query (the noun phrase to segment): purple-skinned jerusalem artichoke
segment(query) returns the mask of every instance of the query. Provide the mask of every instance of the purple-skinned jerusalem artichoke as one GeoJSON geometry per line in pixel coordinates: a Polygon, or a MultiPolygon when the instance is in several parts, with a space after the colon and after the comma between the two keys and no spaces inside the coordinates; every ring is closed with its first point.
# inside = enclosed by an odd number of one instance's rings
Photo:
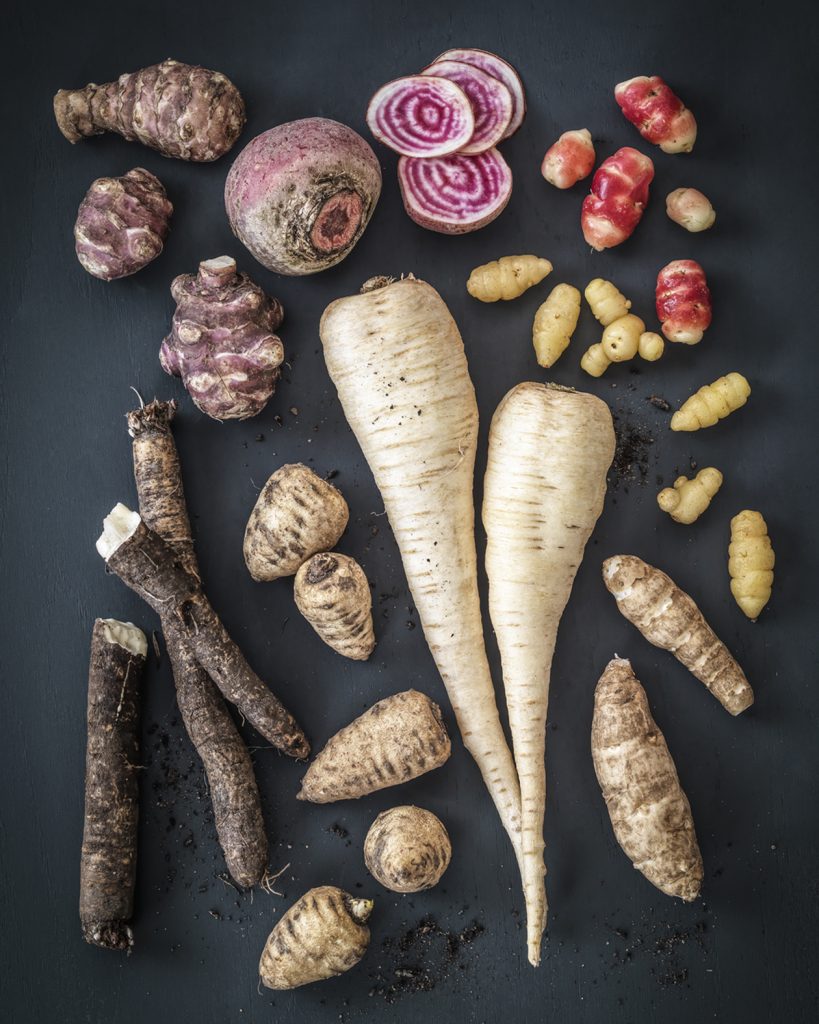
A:
{"type": "Polygon", "coordinates": [[[78,90],[61,90],[54,96],[54,111],[59,129],[70,142],[109,131],[117,133],[129,141],[138,141],[167,156],[197,162],[208,162],[218,159],[234,145],[246,121],[244,102],[235,85],[224,74],[168,59],[161,63],[121,76],[115,81],[100,85],[92,83],[78,90]]]}
{"type": "Polygon", "coordinates": [[[135,274],[161,254],[169,228],[169,221],[173,208],[160,181],[146,169],[136,168],[117,178],[105,177],[94,180],[80,206],[74,229],[77,257],[84,269],[97,278],[109,281],[135,274]]]}
{"type": "Polygon", "coordinates": [[[245,419],[260,413],[274,392],[284,355],[283,345],[276,332],[283,319],[283,307],[277,299],[270,297],[244,273],[237,273],[235,260],[223,256],[202,262],[196,275],[182,274],[172,281],[171,293],[177,304],[170,332],[160,348],[160,362],[165,371],[180,378],[199,409],[216,420],[245,419]]]}

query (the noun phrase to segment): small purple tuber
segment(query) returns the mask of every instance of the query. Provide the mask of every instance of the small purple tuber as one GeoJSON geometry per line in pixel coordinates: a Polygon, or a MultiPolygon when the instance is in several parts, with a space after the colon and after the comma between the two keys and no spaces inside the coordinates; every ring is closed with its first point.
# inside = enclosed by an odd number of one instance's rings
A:
{"type": "Polygon", "coordinates": [[[170,332],[160,348],[160,363],[167,373],[180,378],[199,409],[216,420],[245,419],[260,413],[274,392],[284,355],[283,345],[276,332],[283,319],[283,309],[278,300],[270,297],[244,273],[237,273],[235,261],[226,255],[200,263],[197,275],[183,274],[172,281],[171,293],[177,304],[170,332]]]}
{"type": "Polygon", "coordinates": [[[218,159],[232,147],[246,122],[244,102],[236,87],[224,74],[168,59],[161,63],[121,76],[115,81],[100,85],[92,83],[78,90],[61,90],[54,96],[54,111],[58,126],[65,137],[73,144],[86,137],[112,131],[131,141],[136,140],[166,156],[197,162],[208,162],[218,159]]]}
{"type": "Polygon", "coordinates": [[[109,281],[135,274],[161,254],[169,228],[169,221],[173,208],[160,181],[144,168],[134,168],[121,177],[99,178],[92,183],[79,208],[74,233],[78,260],[87,272],[100,279],[109,281]]]}

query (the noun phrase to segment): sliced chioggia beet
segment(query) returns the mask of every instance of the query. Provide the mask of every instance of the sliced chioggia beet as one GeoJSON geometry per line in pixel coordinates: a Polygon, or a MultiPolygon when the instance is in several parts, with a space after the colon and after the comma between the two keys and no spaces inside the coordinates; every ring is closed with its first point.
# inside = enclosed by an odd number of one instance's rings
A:
{"type": "Polygon", "coordinates": [[[503,139],[512,116],[513,103],[510,91],[502,82],[476,67],[455,61],[440,61],[421,73],[426,76],[437,76],[454,82],[464,91],[471,105],[475,121],[475,128],[470,142],[458,151],[463,154],[474,155],[490,149],[503,139]]]}
{"type": "Polygon", "coordinates": [[[512,188],[512,174],[510,168],[496,148],[474,156],[459,154],[447,157],[420,159],[401,157],[398,166],[399,183],[406,211],[412,220],[421,226],[444,234],[460,234],[479,229],[494,220],[504,209],[510,197],[512,188]]]}
{"type": "Polygon", "coordinates": [[[470,143],[475,129],[475,117],[468,97],[459,85],[445,77],[439,78],[429,75],[406,76],[387,83],[376,92],[369,104],[366,119],[371,131],[377,139],[403,156],[416,157],[436,157],[455,153],[470,143]]]}
{"type": "Polygon", "coordinates": [[[502,82],[510,92],[514,104],[510,122],[502,138],[508,138],[520,127],[526,112],[525,92],[522,81],[518,73],[507,61],[495,54],[481,49],[468,48],[466,49],[452,49],[445,52],[437,58],[434,64],[445,61],[455,61],[476,67],[502,82]]]}

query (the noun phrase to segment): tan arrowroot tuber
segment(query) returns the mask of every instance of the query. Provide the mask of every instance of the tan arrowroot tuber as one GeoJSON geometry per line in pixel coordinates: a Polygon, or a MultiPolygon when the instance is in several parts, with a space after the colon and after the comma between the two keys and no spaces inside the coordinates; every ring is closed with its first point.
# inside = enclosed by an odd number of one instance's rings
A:
{"type": "Polygon", "coordinates": [[[538,364],[543,367],[551,367],[566,349],[576,328],[580,312],[581,297],[579,290],[568,284],[559,284],[551,292],[544,303],[539,307],[535,315],[533,326],[533,343],[538,364]]]}
{"type": "Polygon", "coordinates": [[[630,360],[637,355],[640,337],[645,331],[645,324],[640,318],[633,314],[627,314],[608,325],[604,330],[601,341],[604,353],[610,362],[621,362],[630,360]]]}
{"type": "Polygon", "coordinates": [[[368,831],[364,845],[364,859],[368,870],[379,883],[391,891],[401,893],[413,893],[431,888],[437,884],[449,865],[451,857],[451,843],[445,827],[436,815],[424,809],[409,805],[392,808],[379,814],[368,831]]]}
{"type": "Polygon", "coordinates": [[[300,568],[295,577],[294,594],[297,607],[323,641],[340,654],[354,660],[367,660],[375,646],[372,615],[372,596],[366,576],[358,563],[350,557],[334,552],[321,552],[311,557],[300,568]]]}
{"type": "Polygon", "coordinates": [[[638,354],[644,360],[652,362],[658,360],[663,355],[665,344],[663,338],[655,332],[645,332],[640,335],[638,346],[638,354]]]}
{"type": "Polygon", "coordinates": [[[711,501],[722,485],[724,475],[715,467],[708,467],[699,471],[694,479],[690,479],[683,475],[676,479],[672,487],[665,488],[656,496],[659,507],[678,523],[689,525],[697,520],[702,513],[709,507],[711,501]]]}
{"type": "Polygon", "coordinates": [[[747,709],[753,702],[753,693],[741,668],[707,623],[695,602],[662,571],[631,555],[616,555],[603,562],[603,581],[615,599],[619,610],[653,645],[670,652],[699,679],[731,714],[736,715],[747,709]]]}
{"type": "Polygon", "coordinates": [[[594,768],[609,814],[616,839],[637,870],[664,893],[690,902],[698,896],[703,878],[703,864],[695,833],[690,804],[681,786],[673,760],[663,735],[652,718],[645,691],[635,676],[628,660],[615,657],[606,667],[596,687],[591,739],[594,768]]]}
{"type": "Polygon", "coordinates": [[[585,290],[585,297],[595,318],[605,327],[628,314],[632,303],[616,287],[612,282],[597,277],[589,283],[585,290]]]}
{"type": "Polygon", "coordinates": [[[688,398],[672,417],[670,426],[673,431],[692,431],[712,426],[745,404],[751,392],[750,385],[744,376],[737,372],[733,372],[701,388],[693,395],[688,398]]]}
{"type": "Polygon", "coordinates": [[[349,519],[349,511],[346,501],[338,490],[302,463],[284,465],[271,475],[260,493],[248,522],[244,539],[244,558],[252,577],[258,581],[268,581],[295,574],[304,562],[314,554],[333,548],[345,530],[349,519]]]}
{"type": "Polygon", "coordinates": [[[764,518],[758,511],[744,510],[731,520],[731,542],[729,546],[729,574],[731,578],[731,591],[737,603],[746,616],[755,621],[770,599],[774,574],[775,557],[764,518]]]}
{"type": "Polygon", "coordinates": [[[666,211],[669,218],[690,232],[695,233],[709,229],[715,222],[716,216],[713,206],[706,196],[697,189],[689,188],[679,188],[669,193],[666,199],[666,211]]]}
{"type": "Polygon", "coordinates": [[[519,297],[531,287],[541,282],[552,270],[552,265],[549,260],[530,255],[506,256],[475,268],[471,273],[467,283],[467,290],[471,296],[483,302],[494,302],[500,300],[511,300],[519,297]]]}
{"type": "Polygon", "coordinates": [[[320,886],[310,890],[285,913],[269,935],[260,959],[259,972],[262,983],[267,987],[276,990],[288,990],[339,975],[356,965],[366,953],[370,939],[370,931],[366,924],[373,907],[373,900],[356,898],[334,886],[320,886]]]}

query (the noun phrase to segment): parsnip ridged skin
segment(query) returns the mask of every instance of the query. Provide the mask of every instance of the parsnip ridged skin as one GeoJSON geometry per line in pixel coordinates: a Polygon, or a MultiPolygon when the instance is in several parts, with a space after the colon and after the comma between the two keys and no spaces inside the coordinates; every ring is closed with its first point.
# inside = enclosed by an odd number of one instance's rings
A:
{"type": "Polygon", "coordinates": [[[259,972],[263,985],[274,990],[288,990],[342,974],[357,964],[368,950],[370,931],[366,924],[373,907],[373,901],[354,897],[335,886],[320,886],[310,890],[285,913],[268,937],[260,959],[259,972]]]}
{"type": "Polygon", "coordinates": [[[529,959],[534,966],[540,960],[540,943],[546,915],[543,825],[545,802],[545,732],[551,666],[558,626],[588,539],[603,508],[607,473],[614,455],[615,437],[611,414],[606,404],[595,396],[551,385],[524,382],[510,391],[497,408],[490,427],[488,464],[484,484],[483,522],[487,533],[486,568],[489,584],[489,612],[500,652],[513,747],[521,787],[522,837],[529,959]]]}
{"type": "Polygon", "coordinates": [[[507,256],[475,268],[471,273],[467,283],[467,290],[471,296],[483,302],[494,302],[500,300],[511,300],[518,297],[531,287],[541,282],[552,270],[552,263],[548,260],[531,255],[507,256]]]}
{"type": "Polygon", "coordinates": [[[368,581],[362,569],[354,559],[338,553],[323,552],[313,556],[301,566],[295,577],[294,594],[297,607],[323,641],[341,655],[354,660],[367,660],[375,646],[372,613],[372,597],[368,581]]]}
{"type": "Polygon", "coordinates": [[[335,301],[325,310],[320,327],[326,362],[345,413],[373,473],[402,555],[406,575],[427,641],[445,685],[466,747],[476,760],[515,849],[519,851],[519,790],[514,765],[500,722],[485,648],[478,593],[474,526],[473,479],[478,427],[477,405],[460,334],[443,300],[429,284],[410,278],[388,284],[385,278],[368,284],[369,292],[335,301]]]}
{"type": "Polygon", "coordinates": [[[740,608],[754,622],[770,599],[774,575],[775,557],[764,518],[758,511],[744,510],[731,520],[731,542],[729,546],[729,574],[731,578],[731,591],[740,608]]]}
{"type": "Polygon", "coordinates": [[[738,715],[754,702],[753,692],[741,668],[707,623],[693,599],[683,591],[662,571],[631,555],[616,555],[603,562],[603,581],[615,599],[620,612],[654,645],[670,652],[699,679],[731,714],[738,715]]]}
{"type": "Polygon", "coordinates": [[[345,530],[349,519],[349,507],[339,491],[302,463],[285,465],[272,474],[260,493],[247,525],[244,540],[244,557],[252,577],[258,581],[267,581],[295,574],[304,562],[314,554],[333,548],[345,530]]]}
{"type": "Polygon", "coordinates": [[[677,522],[688,525],[696,521],[707,508],[722,485],[723,477],[722,473],[714,467],[708,467],[699,471],[694,479],[681,476],[675,480],[673,486],[660,491],[657,497],[659,507],[666,512],[677,522]]]}
{"type": "Polygon", "coordinates": [[[543,367],[549,368],[554,364],[567,347],[576,328],[580,312],[581,297],[579,290],[568,284],[559,284],[550,293],[546,300],[538,309],[535,315],[533,326],[533,343],[538,364],[543,367]]]}
{"type": "Polygon", "coordinates": [[[595,318],[605,327],[622,317],[628,314],[631,307],[631,301],[626,298],[612,282],[598,278],[592,280],[585,289],[585,296],[595,318]]]}
{"type": "Polygon", "coordinates": [[[644,689],[636,678],[628,660],[615,658],[607,666],[596,687],[591,739],[594,767],[611,820],[616,839],[637,870],[661,891],[689,902],[698,897],[703,879],[703,864],[696,837],[690,805],[681,787],[675,766],[664,737],[652,717],[644,689]]]}
{"type": "Polygon", "coordinates": [[[670,426],[673,431],[692,431],[712,426],[745,404],[751,392],[750,385],[744,376],[737,372],[732,372],[701,388],[684,402],[683,406],[673,415],[670,426]]]}
{"type": "Polygon", "coordinates": [[[401,893],[411,893],[426,890],[436,885],[448,867],[451,857],[451,843],[445,827],[434,813],[408,804],[392,808],[379,814],[368,831],[364,845],[364,859],[368,870],[378,882],[391,891],[401,893]]]}
{"type": "Polygon", "coordinates": [[[410,689],[381,700],[333,736],[313,761],[304,777],[297,798],[314,803],[327,803],[345,799],[355,799],[373,792],[409,781],[444,764],[451,754],[451,744],[438,706],[425,695],[410,689]]]}

